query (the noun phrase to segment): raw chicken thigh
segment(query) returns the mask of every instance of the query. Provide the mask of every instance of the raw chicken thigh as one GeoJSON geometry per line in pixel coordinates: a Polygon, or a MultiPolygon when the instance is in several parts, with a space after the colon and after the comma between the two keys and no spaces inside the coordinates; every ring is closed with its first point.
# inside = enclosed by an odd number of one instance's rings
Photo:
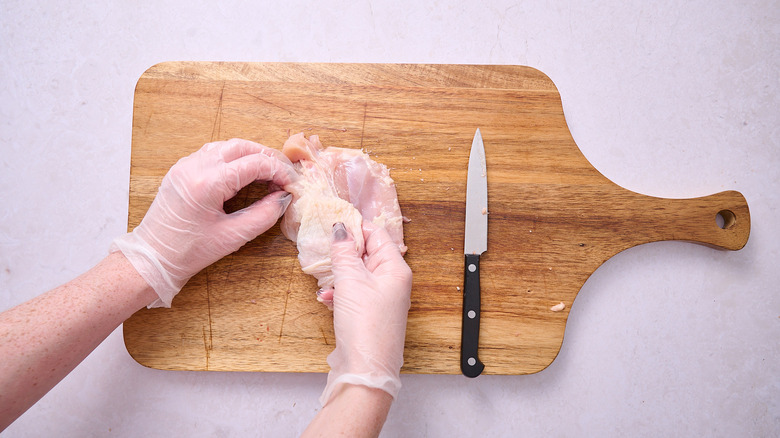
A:
{"type": "Polygon", "coordinates": [[[293,200],[282,219],[281,228],[286,237],[297,243],[299,261],[304,272],[317,278],[319,287],[323,289],[331,289],[335,285],[331,267],[330,253],[332,226],[341,221],[353,237],[359,254],[364,253],[364,242],[361,225],[364,219],[386,229],[403,254],[407,249],[403,241],[403,217],[401,213],[394,182],[385,166],[374,161],[360,150],[332,147],[324,148],[315,134],[306,139],[303,133],[292,135],[285,143],[282,151],[293,163],[301,178],[283,189],[293,194],[293,200]]]}

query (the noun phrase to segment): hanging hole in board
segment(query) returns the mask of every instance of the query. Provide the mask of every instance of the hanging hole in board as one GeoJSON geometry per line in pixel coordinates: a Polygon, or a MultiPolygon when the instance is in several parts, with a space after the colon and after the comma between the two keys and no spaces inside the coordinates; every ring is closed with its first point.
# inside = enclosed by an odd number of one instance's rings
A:
{"type": "Polygon", "coordinates": [[[736,221],[736,215],[732,211],[728,210],[722,210],[717,213],[716,218],[716,223],[720,229],[730,229],[735,225],[736,221]]]}

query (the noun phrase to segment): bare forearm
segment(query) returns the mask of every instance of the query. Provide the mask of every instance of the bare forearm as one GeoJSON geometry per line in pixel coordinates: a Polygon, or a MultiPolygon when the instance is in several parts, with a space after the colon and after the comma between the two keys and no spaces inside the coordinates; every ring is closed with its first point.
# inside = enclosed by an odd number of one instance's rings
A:
{"type": "Polygon", "coordinates": [[[113,253],[85,274],[36,298],[0,314],[0,354],[3,364],[0,374],[0,432],[44,395],[74,368],[121,323],[135,312],[155,299],[155,293],[137,273],[121,253],[113,253]]]}
{"type": "Polygon", "coordinates": [[[377,437],[381,431],[392,403],[393,399],[391,395],[384,391],[360,385],[345,384],[338,391],[315,417],[304,432],[302,437],[377,437]]]}

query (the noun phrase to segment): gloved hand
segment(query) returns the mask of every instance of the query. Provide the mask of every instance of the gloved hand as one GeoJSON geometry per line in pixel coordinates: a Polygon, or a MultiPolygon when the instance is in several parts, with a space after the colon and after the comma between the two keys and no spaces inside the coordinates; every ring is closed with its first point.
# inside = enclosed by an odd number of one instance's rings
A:
{"type": "Polygon", "coordinates": [[[148,307],[170,307],[173,298],[193,275],[223,257],[237,250],[243,245],[269,229],[284,212],[291,200],[291,195],[283,191],[273,192],[242,210],[229,214],[224,213],[223,204],[245,186],[257,180],[268,181],[281,187],[295,180],[297,175],[288,159],[279,151],[245,140],[233,139],[228,141],[209,143],[193,154],[178,161],[165,176],[154,200],[142,221],[132,232],[115,239],[110,248],[110,252],[121,251],[160,298],[148,307]]]}
{"type": "Polygon", "coordinates": [[[333,293],[333,313],[336,342],[335,350],[329,355],[327,361],[331,368],[325,389],[320,399],[323,406],[328,402],[333,394],[345,383],[363,385],[384,390],[395,398],[400,388],[400,369],[403,363],[404,344],[412,281],[412,272],[402,257],[398,245],[394,243],[385,229],[364,221],[362,229],[366,244],[366,255],[357,254],[354,240],[342,224],[334,224],[331,254],[335,286],[333,293]]]}

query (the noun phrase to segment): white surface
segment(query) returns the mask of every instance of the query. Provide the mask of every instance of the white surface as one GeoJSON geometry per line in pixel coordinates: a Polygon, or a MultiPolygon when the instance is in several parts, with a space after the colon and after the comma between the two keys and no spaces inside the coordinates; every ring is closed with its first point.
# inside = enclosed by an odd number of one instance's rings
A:
{"type": "MultiPolygon", "coordinates": [[[[204,8],[187,2],[40,2],[0,1],[0,309],[8,308],[81,274],[104,256],[111,239],[124,231],[126,223],[132,104],[135,82],[145,69],[160,61],[183,60],[468,63],[531,65],[546,73],[558,86],[572,135],[593,166],[620,185],[647,195],[690,198],[735,188],[749,201],[752,223],[750,241],[741,252],[722,252],[698,245],[670,242],[635,247],[611,259],[588,280],[573,306],[561,354],[547,370],[532,376],[403,376],[404,387],[388,418],[383,436],[776,436],[780,428],[780,288],[778,217],[780,201],[780,8],[776,1],[693,1],[551,2],[537,6],[507,2],[286,2],[273,6],[226,2],[204,8]]],[[[295,436],[315,414],[325,375],[167,372],[143,368],[128,357],[118,329],[78,368],[7,430],[4,436],[295,436]]]]}

